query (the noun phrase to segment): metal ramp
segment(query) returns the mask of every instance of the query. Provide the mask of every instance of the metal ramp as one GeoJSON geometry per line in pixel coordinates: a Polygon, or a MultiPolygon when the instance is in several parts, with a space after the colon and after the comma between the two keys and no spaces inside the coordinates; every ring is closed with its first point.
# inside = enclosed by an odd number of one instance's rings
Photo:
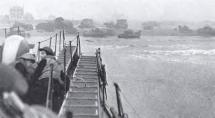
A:
{"type": "Polygon", "coordinates": [[[100,105],[99,96],[99,85],[97,67],[97,60],[96,56],[81,56],[78,62],[77,67],[75,71],[73,76],[73,80],[71,80],[70,87],[69,91],[67,92],[66,97],[63,104],[62,105],[59,115],[60,118],[64,118],[67,111],[69,111],[73,113],[73,118],[99,118],[99,109],[100,105]]]}

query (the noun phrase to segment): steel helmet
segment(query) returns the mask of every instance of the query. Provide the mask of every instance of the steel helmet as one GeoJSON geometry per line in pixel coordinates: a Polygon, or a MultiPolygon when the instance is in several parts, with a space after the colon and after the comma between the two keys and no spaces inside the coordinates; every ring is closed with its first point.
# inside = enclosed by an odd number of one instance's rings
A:
{"type": "Polygon", "coordinates": [[[18,58],[23,59],[33,61],[37,60],[36,59],[35,55],[30,53],[26,53],[24,54],[18,58]]]}
{"type": "Polygon", "coordinates": [[[53,50],[49,47],[42,47],[44,48],[40,48],[39,51],[45,51],[47,55],[50,55],[54,56],[54,54],[53,50]]]}

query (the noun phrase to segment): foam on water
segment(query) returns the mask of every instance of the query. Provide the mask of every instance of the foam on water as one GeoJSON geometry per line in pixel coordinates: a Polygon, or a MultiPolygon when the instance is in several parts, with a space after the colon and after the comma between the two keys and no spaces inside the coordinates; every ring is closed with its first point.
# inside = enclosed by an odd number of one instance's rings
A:
{"type": "Polygon", "coordinates": [[[154,51],[148,50],[146,50],[140,51],[144,54],[148,54],[163,55],[167,55],[165,56],[174,55],[188,56],[193,55],[206,55],[211,56],[215,55],[215,49],[208,50],[196,49],[189,49],[187,50],[175,50],[171,51],[157,50],[152,50],[154,51]]]}

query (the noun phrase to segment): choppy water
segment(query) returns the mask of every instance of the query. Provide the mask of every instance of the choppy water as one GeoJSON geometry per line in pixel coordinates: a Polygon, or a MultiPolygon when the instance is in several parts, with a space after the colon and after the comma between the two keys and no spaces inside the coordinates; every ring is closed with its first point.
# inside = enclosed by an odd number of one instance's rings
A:
{"type": "MultiPolygon", "coordinates": [[[[111,105],[115,105],[115,92],[113,86],[113,82],[119,83],[123,93],[127,99],[123,98],[123,105],[130,118],[138,118],[137,114],[139,114],[139,118],[211,118],[215,117],[215,38],[205,37],[143,37],[140,39],[118,39],[114,37],[110,38],[97,39],[89,38],[81,38],[82,46],[82,50],[87,53],[88,52],[94,53],[96,47],[101,47],[103,60],[106,65],[109,85],[108,86],[108,99],[111,105]]],[[[35,42],[35,40],[42,40],[44,37],[33,37],[29,42],[35,42]]]]}

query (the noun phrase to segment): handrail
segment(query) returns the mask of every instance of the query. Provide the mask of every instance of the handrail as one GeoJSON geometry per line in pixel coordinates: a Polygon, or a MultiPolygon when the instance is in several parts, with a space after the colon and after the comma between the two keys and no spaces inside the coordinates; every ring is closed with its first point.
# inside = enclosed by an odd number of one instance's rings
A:
{"type": "Polygon", "coordinates": [[[61,50],[61,41],[62,31],[60,31],[59,34],[59,53],[61,50]]]}
{"type": "Polygon", "coordinates": [[[66,75],[67,75],[66,70],[66,49],[65,48],[63,49],[64,53],[64,64],[63,62],[64,68],[63,67],[64,77],[64,82],[65,84],[64,89],[66,95],[67,89],[67,85],[66,82],[67,82],[66,78],[67,80],[66,75]]]}
{"type": "Polygon", "coordinates": [[[39,42],[41,43],[45,42],[49,40],[51,40],[49,39],[51,38],[47,39],[39,42]]]}
{"type": "Polygon", "coordinates": [[[80,57],[81,53],[81,46],[79,33],[78,31],[77,40],[77,47],[79,51],[78,55],[79,54],[80,57]]]}
{"type": "Polygon", "coordinates": [[[123,115],[123,109],[121,100],[119,92],[121,91],[117,83],[114,83],[115,88],[116,92],[117,101],[118,111],[118,115],[122,117],[123,115]]]}
{"type": "MultiPolygon", "coordinates": [[[[40,59],[39,50],[41,46],[42,43],[49,41],[49,46],[54,52],[55,56],[57,53],[57,45],[59,41],[59,53],[61,49],[62,35],[63,37],[63,41],[65,41],[64,31],[60,31],[58,35],[58,32],[50,36],[49,38],[38,42],[38,48],[37,53],[38,61],[40,59]],[[52,49],[52,43],[54,43],[54,48],[52,49]],[[62,34],[63,32],[63,36],[62,34]],[[53,40],[55,41],[52,41],[53,40]]],[[[66,44],[63,44],[63,48],[64,46],[66,44]]]]}
{"type": "Polygon", "coordinates": [[[124,112],[121,99],[120,94],[121,90],[118,84],[116,83],[114,83],[115,88],[116,92],[117,103],[118,109],[118,116],[120,116],[120,118],[128,118],[128,115],[125,113],[124,112]]]}
{"type": "MultiPolygon", "coordinates": [[[[80,46],[80,41],[79,32],[77,35],[75,39],[76,40],[70,40],[68,44],[65,42],[65,37],[64,32],[62,32],[63,40],[64,43],[62,44],[64,44],[63,47],[68,46],[69,46],[69,50],[66,50],[64,47],[64,75],[65,73],[64,77],[65,77],[64,79],[66,83],[68,81],[65,79],[69,79],[67,78],[66,77],[68,73],[66,71],[66,65],[67,67],[66,62],[67,61],[66,58],[67,51],[70,51],[68,52],[70,55],[70,67],[73,66],[75,66],[76,63],[80,57],[81,51],[80,53],[81,49],[79,46],[80,46]],[[76,41],[76,46],[74,47],[76,47],[74,51],[72,47],[72,42],[73,42],[76,41]]],[[[67,92],[68,88],[67,84],[65,87],[65,93],[67,92]]],[[[72,73],[70,71],[70,75],[71,74],[73,74],[73,70],[72,73]]]]}
{"type": "Polygon", "coordinates": [[[63,32],[62,36],[63,38],[63,50],[65,47],[65,33],[63,29],[62,33],[63,32]]]}
{"type": "Polygon", "coordinates": [[[79,59],[81,55],[80,39],[79,33],[78,33],[75,40],[69,41],[70,49],[71,58],[74,58],[75,55],[78,56],[79,59]],[[72,42],[75,41],[76,39],[76,48],[74,52],[73,54],[72,47],[72,42]]]}
{"type": "Polygon", "coordinates": [[[48,83],[47,95],[46,100],[46,108],[52,109],[53,107],[53,71],[54,65],[52,64],[50,64],[50,68],[51,72],[50,70],[50,75],[48,83]]]}
{"type": "Polygon", "coordinates": [[[56,34],[55,37],[55,44],[54,53],[56,56],[57,44],[57,38],[58,34],[56,34]]]}
{"type": "MultiPolygon", "coordinates": [[[[107,84],[106,75],[105,65],[103,63],[102,65],[101,51],[99,47],[96,51],[97,64],[99,79],[99,89],[100,87],[99,91],[99,95],[101,104],[105,111],[107,111],[106,106],[107,95],[106,88],[107,84]]],[[[110,116],[109,112],[106,113],[110,116]]]]}
{"type": "Polygon", "coordinates": [[[22,32],[25,32],[23,31],[21,31],[19,26],[15,27],[5,28],[4,29],[5,38],[7,38],[10,32],[11,34],[11,32],[17,34],[18,35],[22,35],[22,32]],[[15,29],[15,30],[14,31],[14,29],[15,29]],[[16,32],[16,30],[17,30],[17,31],[16,32]]]}
{"type": "MultiPolygon", "coordinates": [[[[102,86],[101,82],[101,78],[100,73],[101,73],[100,64],[101,66],[100,57],[100,49],[99,47],[96,51],[97,67],[98,75],[99,75],[98,79],[99,87],[98,97],[100,98],[99,101],[100,99],[99,103],[101,104],[101,102],[104,106],[104,99],[100,97],[102,96],[100,95],[102,94],[103,97],[103,93],[101,93],[101,91],[100,87],[101,89],[102,87],[100,86],[102,86]]],[[[98,106],[100,107],[100,105],[98,106]]],[[[100,108],[98,109],[100,110],[100,108]]]]}
{"type": "Polygon", "coordinates": [[[52,45],[52,37],[50,37],[49,44],[50,49],[52,45]]]}
{"type": "Polygon", "coordinates": [[[105,112],[108,116],[108,118],[114,118],[112,112],[111,114],[110,108],[108,108],[106,101],[107,101],[107,97],[106,86],[108,85],[106,75],[105,65],[102,63],[101,52],[100,48],[99,47],[96,51],[97,64],[99,79],[98,78],[99,82],[99,94],[101,106],[105,112]]]}
{"type": "Polygon", "coordinates": [[[98,72],[99,76],[99,86],[102,91],[101,93],[103,94],[101,95],[100,96],[102,104],[103,105],[107,104],[106,103],[107,97],[106,88],[107,84],[106,75],[105,65],[103,63],[102,65],[101,51],[99,47],[96,51],[97,63],[98,72]]]}
{"type": "MultiPolygon", "coordinates": [[[[41,48],[41,44],[46,43],[44,44],[48,44],[51,49],[54,50],[55,55],[56,55],[57,49],[57,44],[59,47],[59,53],[63,48],[63,71],[64,75],[63,76],[65,84],[65,94],[67,91],[68,86],[67,75],[68,74],[67,71],[66,62],[68,61],[66,55],[67,57],[68,51],[70,51],[70,57],[71,55],[70,64],[74,64],[77,60],[78,59],[80,58],[81,54],[80,40],[79,33],[76,37],[75,40],[70,40],[69,43],[67,43],[65,38],[65,34],[64,30],[59,32],[58,32],[53,35],[47,39],[43,40],[38,42],[38,51],[37,49],[38,60],[40,60],[40,58],[39,49],[41,48]],[[73,42],[76,41],[76,47],[74,51],[72,47],[72,42],[73,42]],[[68,50],[65,48],[69,46],[70,50],[68,50]],[[55,45],[52,45],[53,44],[55,45]]],[[[46,106],[49,108],[53,107],[52,106],[52,100],[50,99],[52,94],[49,89],[47,95],[47,101],[46,106]],[[48,99],[48,95],[49,97],[48,99]]],[[[51,83],[48,87],[51,89],[53,85],[51,83]]]]}
{"type": "MultiPolygon", "coordinates": [[[[42,43],[48,41],[49,41],[49,44],[50,48],[54,49],[55,54],[56,54],[58,41],[59,41],[59,51],[61,51],[60,48],[62,43],[63,50],[63,54],[64,52],[63,57],[64,55],[63,60],[63,70],[64,74],[65,88],[65,93],[67,92],[68,84],[67,82],[66,84],[68,77],[67,79],[66,65],[67,67],[66,63],[67,61],[66,54],[67,56],[67,51],[65,47],[66,46],[67,46],[65,39],[65,36],[64,31],[60,31],[60,33],[58,36],[58,33],[57,33],[48,39],[46,39],[42,41],[38,42],[38,58],[39,56],[39,51],[41,44],[42,43]],[[52,47],[52,43],[54,43],[54,47],[52,47]],[[55,37],[55,42],[51,40],[54,40],[55,37]],[[61,37],[58,37],[59,35],[61,37]],[[63,43],[60,42],[62,41],[63,43]]],[[[51,70],[50,74],[50,78],[49,78],[47,94],[46,103],[46,107],[50,109],[52,109],[53,105],[53,86],[54,88],[53,83],[53,65],[50,65],[51,70]]],[[[78,39],[77,37],[77,41],[78,43],[79,42],[78,44],[77,42],[77,47],[76,50],[78,50],[78,46],[79,44],[80,45],[80,41],[78,41],[78,39]]],[[[71,55],[72,57],[70,58],[74,58],[76,56],[71,55]]],[[[70,45],[71,50],[72,49],[72,45],[70,45]]],[[[72,42],[71,40],[70,43],[72,42]]]]}
{"type": "MultiPolygon", "coordinates": [[[[99,47],[96,51],[97,65],[99,77],[99,88],[100,86],[99,92],[99,96],[101,101],[100,101],[103,107],[107,114],[108,114],[109,118],[114,118],[114,115],[118,115],[117,114],[113,114],[111,110],[112,109],[107,108],[106,104],[107,96],[106,90],[107,82],[105,66],[102,62],[101,53],[101,51],[99,47]],[[112,114],[109,114],[111,113],[107,110],[110,110],[112,114]]],[[[128,118],[128,115],[125,113],[124,112],[121,99],[120,96],[120,91],[121,91],[118,84],[116,83],[114,83],[114,85],[116,89],[117,107],[118,105],[118,113],[119,118],[128,118]]]]}

